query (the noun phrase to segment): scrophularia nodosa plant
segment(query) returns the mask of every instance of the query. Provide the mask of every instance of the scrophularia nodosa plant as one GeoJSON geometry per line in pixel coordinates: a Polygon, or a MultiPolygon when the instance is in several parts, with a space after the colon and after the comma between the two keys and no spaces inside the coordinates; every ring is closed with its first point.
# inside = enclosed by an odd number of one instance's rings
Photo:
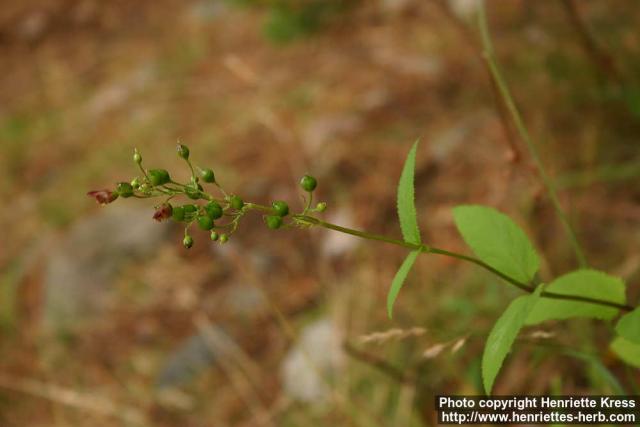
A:
{"type": "Polygon", "coordinates": [[[486,392],[490,393],[499,370],[521,328],[550,320],[560,320],[575,317],[588,317],[607,321],[615,319],[621,312],[628,312],[618,322],[616,328],[617,336],[610,347],[624,360],[629,362],[640,343],[640,310],[626,304],[625,285],[620,278],[595,270],[582,268],[544,283],[538,278],[539,258],[535,248],[521,228],[507,216],[492,208],[475,205],[458,206],[454,210],[454,221],[461,235],[476,257],[441,249],[422,242],[414,202],[414,173],[417,141],[409,153],[400,178],[397,201],[398,215],[403,239],[391,238],[326,222],[318,217],[328,207],[325,202],[313,203],[313,195],[318,183],[314,177],[306,175],[301,178],[300,186],[304,194],[304,205],[299,213],[291,213],[288,202],[280,200],[273,201],[270,206],[244,200],[240,195],[226,192],[219,183],[212,169],[196,167],[191,163],[189,148],[181,144],[177,146],[177,155],[186,162],[190,172],[190,181],[185,183],[177,182],[166,169],[148,169],[144,167],[141,154],[135,149],[133,160],[139,170],[139,175],[128,182],[117,183],[114,188],[88,192],[100,204],[109,204],[121,198],[159,199],[152,216],[155,221],[171,220],[184,225],[183,246],[188,249],[196,243],[191,233],[192,227],[208,233],[211,240],[224,245],[238,229],[242,218],[254,210],[263,215],[265,226],[274,231],[284,227],[308,228],[319,227],[374,241],[386,242],[411,250],[394,278],[387,297],[388,315],[392,316],[394,302],[417,256],[421,254],[433,254],[451,257],[475,264],[528,294],[514,299],[496,323],[487,340],[482,361],[482,372],[486,392]],[[209,193],[208,188],[214,189],[217,194],[209,193]]]}

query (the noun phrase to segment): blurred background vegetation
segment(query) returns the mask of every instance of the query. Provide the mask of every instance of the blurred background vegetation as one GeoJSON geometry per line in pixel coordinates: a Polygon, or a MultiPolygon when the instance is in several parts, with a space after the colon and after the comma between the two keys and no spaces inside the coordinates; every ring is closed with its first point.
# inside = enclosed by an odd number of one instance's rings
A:
{"type": "MultiPolygon", "coordinates": [[[[433,395],[481,393],[479,365],[482,346],[493,322],[516,293],[482,271],[449,259],[422,256],[399,297],[392,322],[386,317],[384,296],[404,253],[400,249],[316,230],[267,231],[258,216],[248,221],[224,248],[196,232],[192,251],[182,248],[180,227],[152,222],[153,201],[119,200],[108,208],[98,208],[85,192],[132,178],[136,172],[130,154],[139,147],[148,166],[187,172],[174,153],[177,139],[190,146],[195,163],[213,168],[224,187],[258,203],[280,198],[299,206],[298,178],[307,172],[316,176],[332,222],[398,237],[394,190],[410,144],[420,136],[416,181],[417,203],[424,240],[452,250],[465,251],[452,223],[451,206],[479,202],[505,211],[524,227],[544,256],[542,276],[545,280],[575,268],[574,258],[530,158],[504,114],[482,61],[474,17],[476,0],[189,0],[185,1],[5,0],[0,11],[0,190],[4,208],[0,210],[0,426],[421,426],[434,424],[433,395]]],[[[487,2],[497,56],[594,268],[622,276],[630,285],[629,301],[637,303],[640,292],[640,82],[640,9],[636,0],[539,1],[487,2]]],[[[578,320],[526,331],[497,381],[495,394],[593,393],[638,392],[638,375],[608,352],[609,328],[578,320]]]]}

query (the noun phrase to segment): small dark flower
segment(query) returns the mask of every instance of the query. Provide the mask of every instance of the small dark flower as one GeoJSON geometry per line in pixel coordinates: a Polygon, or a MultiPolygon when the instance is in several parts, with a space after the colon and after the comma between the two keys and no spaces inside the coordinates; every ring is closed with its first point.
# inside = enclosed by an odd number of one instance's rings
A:
{"type": "Polygon", "coordinates": [[[170,203],[163,203],[157,207],[155,212],[153,216],[153,219],[159,222],[160,222],[171,217],[172,215],[173,209],[170,203]]]}
{"type": "Polygon", "coordinates": [[[107,189],[100,190],[88,191],[87,195],[94,198],[98,203],[103,205],[108,204],[114,201],[118,198],[118,194],[114,192],[107,189]]]}

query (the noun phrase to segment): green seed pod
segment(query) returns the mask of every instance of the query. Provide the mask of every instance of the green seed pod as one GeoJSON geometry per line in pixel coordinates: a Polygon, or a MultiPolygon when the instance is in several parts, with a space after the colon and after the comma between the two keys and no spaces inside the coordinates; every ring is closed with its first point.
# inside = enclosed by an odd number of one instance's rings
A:
{"type": "Polygon", "coordinates": [[[275,201],[272,203],[272,207],[274,211],[278,216],[283,217],[289,214],[289,208],[287,203],[283,201],[275,201]]]}
{"type": "Polygon", "coordinates": [[[230,198],[230,203],[231,207],[237,210],[241,210],[244,205],[244,201],[238,196],[233,194],[230,198]]]}
{"type": "Polygon", "coordinates": [[[206,168],[208,169],[205,169],[201,170],[201,175],[204,182],[211,183],[215,183],[215,177],[214,173],[212,169],[206,168]]]}
{"type": "Polygon", "coordinates": [[[193,204],[189,204],[183,206],[186,215],[187,214],[191,214],[197,211],[198,209],[199,208],[195,205],[193,204]]]}
{"type": "Polygon", "coordinates": [[[317,181],[314,177],[307,175],[306,175],[301,178],[300,183],[301,187],[306,191],[309,192],[313,192],[315,189],[317,185],[317,181]]]}
{"type": "Polygon", "coordinates": [[[201,193],[199,192],[201,191],[196,188],[189,186],[188,185],[185,189],[185,194],[190,198],[194,200],[197,200],[201,198],[201,193]]]}
{"type": "Polygon", "coordinates": [[[177,222],[183,221],[185,217],[185,210],[184,206],[177,206],[172,208],[172,219],[177,222]]]}
{"type": "Polygon", "coordinates": [[[213,219],[218,219],[222,217],[223,215],[223,210],[219,203],[215,201],[212,201],[205,205],[205,209],[209,216],[213,219]]]}
{"type": "Polygon", "coordinates": [[[186,160],[189,158],[190,151],[189,151],[188,147],[182,144],[178,144],[177,147],[178,156],[186,160]]]}
{"type": "Polygon", "coordinates": [[[164,169],[152,169],[148,171],[149,178],[151,185],[155,186],[159,186],[167,183],[171,181],[169,173],[164,169]]]}
{"type": "Polygon", "coordinates": [[[131,181],[131,186],[135,189],[136,189],[140,188],[141,182],[140,184],[140,179],[137,177],[131,181]]]}
{"type": "Polygon", "coordinates": [[[267,227],[273,230],[279,229],[282,225],[282,217],[277,215],[268,215],[270,216],[265,216],[265,220],[267,227]]]}
{"type": "Polygon", "coordinates": [[[219,241],[222,245],[223,244],[227,242],[229,238],[228,238],[227,234],[222,233],[222,234],[219,235],[219,241]]]}
{"type": "Polygon", "coordinates": [[[216,231],[212,231],[210,235],[211,240],[213,241],[217,241],[219,238],[219,236],[217,232],[216,231]]]}
{"type": "Polygon", "coordinates": [[[197,217],[198,226],[203,230],[207,231],[212,229],[214,225],[214,221],[213,220],[210,216],[206,215],[202,216],[197,217]]]}
{"type": "Polygon", "coordinates": [[[194,242],[192,237],[189,235],[185,235],[184,239],[183,240],[183,244],[186,249],[190,249],[193,245],[194,242]]]}
{"type": "Polygon", "coordinates": [[[133,158],[134,162],[138,164],[139,166],[142,162],[142,157],[140,153],[139,153],[137,149],[138,148],[134,149],[134,153],[133,158]]]}
{"type": "Polygon", "coordinates": [[[124,198],[132,197],[133,193],[133,188],[131,184],[126,182],[122,182],[117,184],[116,191],[118,195],[124,198]]]}
{"type": "Polygon", "coordinates": [[[317,204],[315,209],[316,211],[321,213],[325,211],[327,207],[327,206],[326,202],[321,202],[317,204]]]}

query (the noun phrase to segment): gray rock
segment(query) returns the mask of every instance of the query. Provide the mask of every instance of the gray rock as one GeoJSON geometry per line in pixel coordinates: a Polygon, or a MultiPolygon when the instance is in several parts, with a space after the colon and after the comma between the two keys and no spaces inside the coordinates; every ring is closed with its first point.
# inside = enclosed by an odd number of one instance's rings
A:
{"type": "MultiPolygon", "coordinates": [[[[188,382],[212,366],[218,356],[206,338],[200,332],[191,336],[179,345],[177,349],[172,352],[157,377],[156,382],[156,387],[160,388],[177,387],[188,382]]],[[[224,334],[216,329],[217,333],[224,334]]]]}
{"type": "Polygon", "coordinates": [[[45,327],[56,330],[67,329],[71,327],[78,321],[93,313],[99,313],[108,295],[109,286],[120,269],[125,263],[146,257],[154,252],[159,244],[167,235],[169,228],[167,224],[159,224],[152,220],[152,211],[148,209],[123,207],[115,205],[104,209],[98,214],[75,224],[68,232],[61,242],[55,242],[49,253],[44,276],[44,317],[45,327]]]}
{"type": "Polygon", "coordinates": [[[328,382],[335,378],[344,368],[344,356],[341,345],[341,336],[338,329],[332,320],[328,318],[322,318],[306,327],[302,332],[300,338],[296,344],[288,353],[281,367],[281,376],[285,393],[292,399],[307,403],[322,404],[328,400],[330,391],[328,382]]]}

